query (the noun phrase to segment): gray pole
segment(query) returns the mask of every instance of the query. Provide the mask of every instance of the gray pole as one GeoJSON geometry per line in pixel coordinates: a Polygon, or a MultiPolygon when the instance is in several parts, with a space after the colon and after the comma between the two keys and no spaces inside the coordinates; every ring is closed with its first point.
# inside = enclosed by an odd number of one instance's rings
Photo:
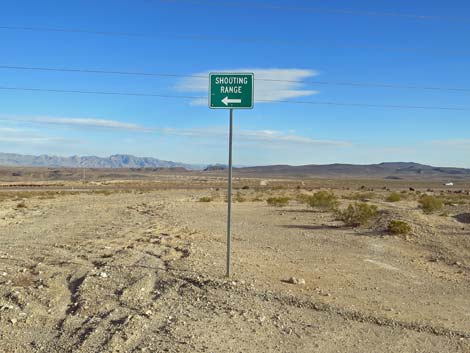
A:
{"type": "Polygon", "coordinates": [[[233,127],[233,109],[230,109],[230,121],[229,144],[229,154],[228,177],[228,204],[227,227],[227,253],[226,276],[230,278],[230,274],[231,242],[231,215],[232,193],[232,149],[233,127]]]}

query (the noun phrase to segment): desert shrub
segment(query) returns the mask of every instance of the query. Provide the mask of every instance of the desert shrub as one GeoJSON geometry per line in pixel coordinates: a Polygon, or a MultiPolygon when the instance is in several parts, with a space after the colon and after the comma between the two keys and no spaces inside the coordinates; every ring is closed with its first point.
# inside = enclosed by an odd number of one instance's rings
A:
{"type": "Polygon", "coordinates": [[[237,202],[245,202],[246,200],[246,198],[241,194],[243,193],[238,192],[237,193],[234,198],[234,201],[237,202]]]}
{"type": "Polygon", "coordinates": [[[360,192],[356,193],[353,193],[343,196],[344,199],[360,201],[366,201],[370,199],[376,198],[377,195],[373,192],[360,192]]]}
{"type": "Polygon", "coordinates": [[[290,200],[288,197],[271,197],[266,200],[268,204],[268,205],[278,207],[283,207],[288,205],[290,200]]]}
{"type": "Polygon", "coordinates": [[[319,208],[325,210],[333,210],[337,208],[339,204],[339,202],[335,194],[331,192],[327,191],[320,191],[315,193],[307,198],[307,203],[310,207],[315,208],[319,208]]]}
{"type": "Polygon", "coordinates": [[[470,197],[469,199],[468,195],[460,194],[453,194],[449,195],[446,195],[444,199],[445,206],[446,205],[454,206],[457,205],[462,205],[466,204],[470,202],[470,197]]]}
{"type": "Polygon", "coordinates": [[[373,218],[377,216],[378,212],[377,206],[364,203],[354,203],[349,205],[346,209],[337,211],[337,218],[342,221],[347,225],[356,227],[367,223],[373,218]]]}
{"type": "Polygon", "coordinates": [[[38,199],[42,200],[53,199],[57,197],[57,193],[56,193],[50,192],[52,193],[44,193],[39,195],[38,198],[38,199]]]}
{"type": "Polygon", "coordinates": [[[387,202],[397,202],[401,200],[402,196],[399,194],[395,192],[390,193],[386,199],[387,202]]]}
{"type": "Polygon", "coordinates": [[[411,226],[407,223],[403,221],[395,220],[391,220],[388,225],[388,232],[392,234],[407,234],[411,232],[411,226]]]}
{"type": "Polygon", "coordinates": [[[284,190],[285,188],[285,186],[283,185],[275,185],[274,187],[273,185],[271,189],[274,190],[284,190]]]}
{"type": "Polygon", "coordinates": [[[296,195],[296,199],[299,203],[303,203],[307,204],[309,199],[311,196],[312,195],[308,195],[301,193],[300,193],[296,195]]]}
{"type": "Polygon", "coordinates": [[[441,199],[434,196],[428,195],[423,195],[419,200],[420,207],[422,208],[425,213],[430,213],[441,210],[443,207],[443,202],[441,199]]]}
{"type": "Polygon", "coordinates": [[[113,193],[117,193],[120,191],[116,190],[96,190],[92,192],[95,194],[103,195],[105,196],[109,196],[113,194],[113,193]]]}
{"type": "Polygon", "coordinates": [[[213,198],[208,196],[206,196],[199,198],[199,200],[197,201],[202,202],[209,202],[213,201],[213,198]]]}

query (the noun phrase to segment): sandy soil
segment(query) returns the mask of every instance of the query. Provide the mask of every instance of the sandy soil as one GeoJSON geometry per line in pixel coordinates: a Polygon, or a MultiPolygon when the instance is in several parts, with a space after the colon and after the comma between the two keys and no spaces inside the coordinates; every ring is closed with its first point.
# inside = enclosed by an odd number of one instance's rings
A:
{"type": "Polygon", "coordinates": [[[233,278],[225,279],[225,250],[226,204],[221,196],[213,202],[198,202],[199,198],[216,192],[205,190],[169,190],[165,191],[65,195],[53,198],[39,197],[0,201],[0,352],[346,352],[470,352],[470,225],[461,216],[460,221],[451,216],[470,212],[470,203],[451,207],[448,216],[423,214],[414,200],[391,203],[371,199],[383,212],[372,226],[353,229],[344,226],[329,213],[316,212],[296,203],[281,209],[252,201],[235,203],[233,218],[233,278]],[[387,220],[398,217],[411,223],[414,232],[408,236],[390,236],[383,231],[387,220]],[[305,284],[288,284],[290,277],[305,279],[305,284]]]}

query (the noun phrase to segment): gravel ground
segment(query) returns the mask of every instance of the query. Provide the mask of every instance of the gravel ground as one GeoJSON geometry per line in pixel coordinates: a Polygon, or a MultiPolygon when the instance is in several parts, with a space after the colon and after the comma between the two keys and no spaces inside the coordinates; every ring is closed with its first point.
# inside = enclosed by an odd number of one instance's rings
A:
{"type": "MultiPolygon", "coordinates": [[[[66,195],[53,198],[29,198],[23,201],[5,200],[0,205],[0,352],[349,352],[470,352],[470,226],[454,216],[424,215],[413,201],[390,203],[373,200],[383,211],[379,219],[369,227],[353,229],[342,226],[330,213],[314,212],[294,203],[283,209],[272,208],[263,202],[239,202],[234,205],[233,224],[233,278],[224,278],[226,204],[221,200],[205,203],[197,201],[206,191],[176,190],[170,191],[66,195]],[[389,219],[398,217],[410,223],[414,232],[408,236],[390,236],[384,233],[384,226],[389,219]]],[[[468,204],[456,207],[455,215],[469,213],[468,204]]]]}

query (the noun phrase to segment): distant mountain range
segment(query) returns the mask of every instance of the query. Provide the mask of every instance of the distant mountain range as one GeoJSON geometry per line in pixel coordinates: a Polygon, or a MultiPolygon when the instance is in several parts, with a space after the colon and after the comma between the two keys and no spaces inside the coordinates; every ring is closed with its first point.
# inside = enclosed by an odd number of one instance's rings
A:
{"type": "MultiPolygon", "coordinates": [[[[452,180],[457,179],[470,179],[470,169],[446,167],[437,167],[410,162],[387,162],[378,164],[364,165],[345,164],[311,165],[294,166],[286,165],[276,165],[234,168],[238,175],[249,177],[298,177],[307,178],[311,177],[334,178],[349,177],[397,179],[422,179],[435,178],[452,180]]],[[[148,157],[138,157],[131,155],[113,155],[108,157],[86,156],[76,156],[66,157],[43,155],[36,156],[5,153],[0,153],[0,166],[23,167],[80,168],[122,168],[131,169],[154,168],[183,168],[187,170],[200,171],[205,173],[220,174],[226,173],[226,165],[216,164],[207,166],[181,163],[148,157]]]]}
{"type": "Polygon", "coordinates": [[[5,153],[0,153],[0,166],[45,167],[57,167],[80,168],[184,168],[190,170],[200,170],[206,166],[195,165],[169,161],[148,157],[138,157],[130,155],[113,155],[108,157],[86,156],[76,156],[66,157],[43,155],[36,156],[5,153]]]}
{"type": "Polygon", "coordinates": [[[383,162],[385,163],[366,165],[342,164],[293,166],[285,165],[277,165],[239,168],[237,171],[244,175],[271,176],[276,176],[280,177],[284,176],[315,177],[356,177],[375,178],[379,177],[389,179],[429,178],[466,179],[470,179],[470,169],[447,167],[437,167],[410,162],[383,162]]]}

